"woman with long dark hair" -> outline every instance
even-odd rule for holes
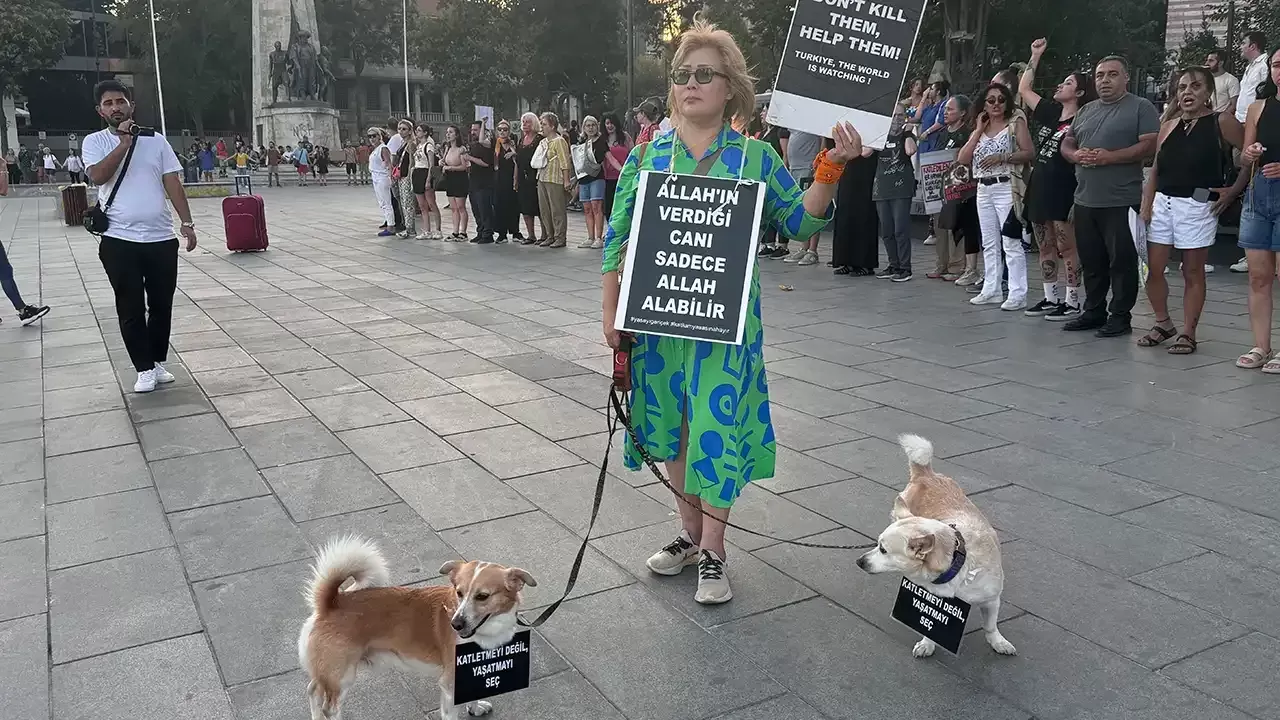
[[[1273,308],[1273,289],[1280,257],[1280,101],[1277,97],[1277,85],[1280,81],[1280,50],[1269,57],[1268,78],[1259,88],[1256,101],[1249,106],[1245,121],[1243,159],[1248,163],[1247,172],[1252,176],[1251,185],[1246,194],[1240,224],[1238,244],[1246,253],[1249,278],[1248,308],[1255,346],[1237,360],[1236,366],[1248,369],[1261,368],[1264,373],[1280,375],[1280,358],[1276,358],[1271,343]]]
[[[494,204],[495,228],[497,236],[495,242],[500,243],[506,242],[509,235],[515,241],[523,240],[520,230],[520,213],[518,192],[519,174],[517,164],[517,141],[511,137],[509,120],[501,120],[497,126],[497,137],[494,149],[496,166]]]
[[[625,132],[618,116],[614,114],[604,116],[605,136],[609,150],[603,161],[605,185],[604,208],[604,218],[607,225],[612,213],[615,193],[622,167],[633,145],[630,135]]]
[[[469,191],[468,170],[469,164],[465,156],[465,147],[459,128],[451,123],[446,130],[444,149],[442,156],[442,166],[444,170],[444,188],[449,201],[454,231],[447,239],[452,242],[464,242],[467,238],[468,215],[467,202]]]
[[[981,245],[981,232],[978,220],[975,197],[944,201],[943,211],[938,215],[935,250],[937,259],[934,272],[927,274],[928,278],[954,282],[961,287],[968,287],[980,283],[982,278],[977,266]],[[957,94],[951,96],[944,105],[940,118],[942,130],[934,134],[936,150],[960,149],[968,142],[972,128],[972,101],[965,95]],[[966,165],[963,177],[969,178],[969,171]]]
[[[1028,316],[1039,316],[1051,321],[1066,321],[1079,316],[1081,306],[1079,261],[1073,225],[1070,220],[1076,186],[1075,168],[1061,155],[1061,144],[1081,106],[1098,98],[1091,77],[1079,72],[1070,73],[1057,87],[1051,98],[1042,98],[1033,88],[1035,72],[1048,44],[1043,38],[1032,43],[1030,61],[1020,80],[1019,94],[1041,130],[1032,172],[1028,182],[1026,212],[1039,241],[1044,299],[1024,312]]]

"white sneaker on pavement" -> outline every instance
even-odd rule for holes
[[[154,369],[139,372],[133,389],[137,393],[147,393],[156,390],[157,381]]]
[[[816,251],[808,251],[795,263],[800,266],[808,266],[816,264],[819,262],[819,257]]]
[[[170,372],[160,363],[156,362],[153,369],[153,373],[157,384],[165,384],[174,382],[176,379],[174,375]]]
[[[1248,264],[1247,257],[1240,259],[1237,263],[1230,266],[1230,271],[1236,273],[1248,273]]]
[[[698,563],[699,548],[692,541],[687,531],[683,530],[673,541],[651,556],[646,562],[647,567],[654,573],[667,576],[678,575],[685,567]]]
[[[588,238],[578,245],[578,248],[583,249],[589,249],[593,247],[595,240],[590,238]]]
[[[937,240],[935,236],[931,234],[923,241],[923,246],[932,246],[936,245]]]
[[[698,584],[695,596],[695,601],[701,604],[722,604],[732,599],[732,592],[725,566],[725,561],[710,550],[701,550],[698,560]]]
[[[797,263],[805,257],[808,251],[803,248],[792,252],[781,260],[785,263]]]

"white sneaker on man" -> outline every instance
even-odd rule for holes
[[[923,246],[932,246],[936,245],[937,240],[935,235],[931,234],[923,241]]]
[[[686,530],[682,530],[678,536],[673,541],[651,556],[646,562],[647,567],[654,573],[667,576],[678,575],[686,567],[698,563],[699,548],[693,543],[689,534]]]
[[[153,372],[155,376],[155,379],[158,384],[166,384],[174,382],[176,378],[171,372],[167,371],[161,363],[157,362],[154,365]]]
[[[710,550],[701,550],[698,560],[698,584],[694,600],[699,603],[708,605],[725,603],[732,599],[732,592],[725,566],[725,561]]]
[[[157,379],[154,369],[150,369],[145,371],[139,372],[134,387],[135,393],[146,393],[154,391],[157,385]]]
[[[1236,273],[1248,273],[1248,265],[1247,256],[1230,266],[1230,271]]]

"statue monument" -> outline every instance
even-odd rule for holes
[[[314,0],[253,0],[253,127],[254,143],[261,144],[297,145],[305,136],[314,144],[340,148],[339,114],[328,101],[328,89],[333,86],[333,64],[326,48],[317,46],[318,30]]]

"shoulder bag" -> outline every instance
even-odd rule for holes
[[[548,160],[549,144],[548,139],[543,138],[540,142],[531,159],[530,166],[536,170],[541,170],[546,168]]]
[[[134,137],[117,174],[114,184],[105,204],[97,203],[86,211],[83,217],[83,223],[86,230],[93,235],[100,236],[107,232],[109,228],[109,220],[106,212],[111,206],[122,183],[138,143],[139,137]]]

